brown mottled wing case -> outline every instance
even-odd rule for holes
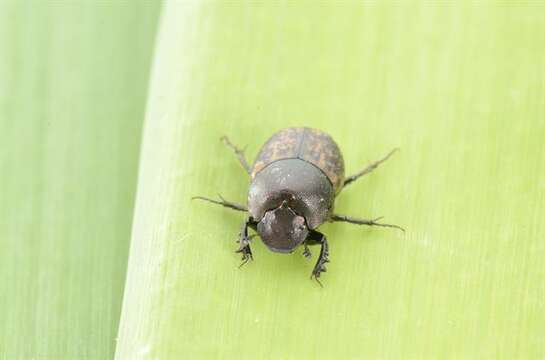
[[[336,192],[341,189],[344,179],[344,163],[342,155],[337,145],[329,135],[319,130],[308,128],[287,128],[279,131],[272,136],[265,144],[260,151],[253,165],[252,176],[253,177],[270,163],[284,159],[298,158],[306,161],[316,166],[324,172],[331,182]]]

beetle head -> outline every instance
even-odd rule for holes
[[[275,252],[290,253],[305,240],[308,234],[308,229],[304,218],[296,214],[288,205],[288,201],[283,201],[281,205],[274,209],[267,211],[257,226],[257,230],[262,240],[269,249]]]

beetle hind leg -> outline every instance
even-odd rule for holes
[[[244,149],[241,149],[232,143],[231,142],[227,136],[222,136],[220,140],[227,146],[232,149],[237,157],[238,161],[248,174],[251,174],[251,168],[245,157]]]
[[[367,174],[372,172],[374,170],[381,164],[390,158],[395,152],[399,150],[400,149],[396,148],[391,151],[383,158],[378,160],[371,163],[361,171],[346,178],[344,181],[343,187],[348,185],[355,181],[359,178]]]
[[[405,232],[405,229],[397,225],[392,224],[380,223],[378,221],[383,218],[381,217],[374,219],[362,219],[351,217],[344,215],[335,214],[331,216],[330,221],[337,222],[346,222],[359,225],[377,226],[382,227],[386,227],[395,228]]]

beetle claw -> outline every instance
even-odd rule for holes
[[[319,279],[319,273],[315,274],[312,274],[310,278],[311,280],[314,279],[320,286],[321,287],[323,288],[324,287],[320,280]]]
[[[242,262],[238,267],[239,269],[251,260],[253,261],[253,257],[251,255],[247,256],[243,255]]]

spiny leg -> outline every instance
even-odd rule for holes
[[[250,241],[251,237],[248,236],[248,227],[255,228],[256,224],[250,216],[243,222],[239,236],[239,248],[235,251],[242,254],[242,262],[239,266],[239,268],[246,264],[249,260],[253,260],[253,257],[250,246]]]
[[[330,221],[337,222],[346,222],[354,224],[362,225],[375,226],[385,227],[396,228],[404,232],[406,231],[401,227],[397,225],[381,223],[378,222],[382,217],[370,220],[366,219],[362,219],[351,217],[344,215],[335,214],[330,217]]]
[[[225,200],[222,196],[218,194],[220,201],[200,196],[196,196],[192,197],[192,200],[196,199],[205,201],[220,205],[234,210],[245,212],[249,211],[246,207],[240,204],[228,201]]]
[[[322,283],[320,282],[319,278],[322,272],[326,272],[325,264],[329,261],[329,251],[327,239],[325,235],[315,230],[311,230],[306,240],[306,244],[312,245],[316,244],[320,244],[321,248],[319,256],[316,264],[311,274],[311,279],[313,278],[317,281],[319,285],[323,287]]]
[[[381,164],[390,158],[395,152],[399,150],[398,148],[395,148],[383,158],[379,160],[373,162],[369,164],[369,165],[359,172],[348,177],[344,180],[344,187],[350,184],[362,176],[366,175],[374,170]]]
[[[251,168],[247,161],[245,157],[244,150],[245,149],[241,149],[232,143],[231,142],[227,136],[223,136],[222,138],[221,136],[221,141],[226,145],[232,149],[237,157],[239,162],[248,174],[251,174]]]

